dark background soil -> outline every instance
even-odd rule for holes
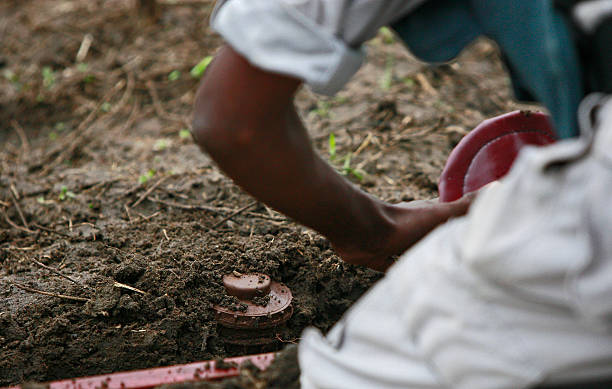
[[[324,238],[258,203],[223,221],[254,201],[229,181],[185,135],[198,82],[188,71],[223,43],[206,27],[212,1],[160,1],[157,20],[150,19],[133,0],[14,0],[0,2],[0,347],[0,386],[204,360],[242,353],[227,350],[218,336],[211,305],[223,299],[221,276],[234,270],[263,272],[293,289],[295,315],[278,335],[279,347],[298,342],[302,329],[310,324],[326,331],[358,297],[382,275],[342,263]],[[310,130],[315,147],[327,158],[329,133],[335,133],[337,148],[333,164],[364,190],[391,202],[436,197],[437,179],[450,150],[464,134],[485,118],[516,109],[495,47],[487,41],[478,41],[454,64],[429,67],[415,60],[395,39],[384,32],[368,43],[368,62],[349,85],[334,98],[323,98],[303,88],[296,102]],[[87,33],[91,35],[91,48],[80,62],[75,58]],[[86,299],[78,301],[35,293],[32,289]],[[139,289],[135,291],[114,285],[118,282]],[[343,169],[344,161],[351,154],[350,169]]]

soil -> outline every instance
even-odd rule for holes
[[[356,299],[381,277],[380,273],[342,263],[325,238],[255,201],[230,181],[189,139],[190,113],[198,81],[189,74],[192,67],[223,44],[207,27],[212,1],[164,1],[154,13],[139,9],[135,0],[7,0],[0,4],[0,386],[30,381],[38,382],[226,357],[252,351],[226,348],[214,320],[213,304],[240,304],[225,295],[220,277],[230,272],[262,272],[292,289],[294,314],[271,347],[278,350],[298,342],[302,329],[313,325],[326,332]],[[383,32],[368,43],[368,61],[352,81],[335,97],[316,96],[305,87],[298,95],[297,106],[308,127],[317,150],[353,182],[367,192],[393,203],[437,196],[437,180],[449,152],[466,133],[485,118],[524,107],[512,102],[508,81],[495,46],[484,40],[474,43],[455,63],[432,67],[417,61],[392,37]],[[281,353],[284,364],[264,374],[247,369],[225,387],[261,387],[246,383],[249,378],[273,387],[296,386],[295,346]],[[329,138],[335,135],[335,156],[330,154]]]

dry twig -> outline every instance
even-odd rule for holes
[[[172,114],[166,111],[163,107],[159,98],[159,96],[155,88],[154,82],[150,80],[146,82],[147,88],[151,96],[156,113],[161,117],[171,121],[178,122],[187,128],[191,128],[189,122],[182,117],[178,115]]]
[[[32,225],[36,228],[47,232],[56,234],[67,238],[71,238],[71,235],[58,231],[54,230],[54,229],[42,226],[36,223],[35,223]]]
[[[133,203],[131,207],[135,207],[138,205],[146,198],[158,187],[167,179],[171,176],[165,176],[160,179],[146,191]]]
[[[55,293],[49,292],[44,291],[28,287],[24,285],[13,282],[9,282],[13,285],[18,288],[28,292],[35,293],[48,296],[69,300],[81,302],[86,302],[90,300],[87,298],[72,296]]]
[[[121,283],[115,281],[113,285],[114,287],[128,290],[141,294],[145,295],[146,293],[146,292],[134,287]]]
[[[211,229],[215,229],[221,225],[225,222],[238,215],[248,209],[254,206],[259,202],[255,201],[254,201],[237,210],[217,223],[211,227]]]
[[[428,80],[423,73],[417,73],[415,77],[424,91],[433,96],[438,96],[438,92],[431,84]]]
[[[11,120],[11,124],[17,133],[20,139],[21,143],[22,151],[22,155],[27,155],[29,154],[30,146],[27,136],[27,135],[24,130],[16,120]]]
[[[62,273],[58,270],[43,263],[37,260],[32,258],[27,258],[30,260],[40,267],[50,271],[55,274],[71,282],[85,290],[87,290],[90,288],[85,285]]]
[[[36,232],[31,230],[30,230],[27,228],[22,227],[14,223],[9,217],[7,213],[3,210],[2,213],[6,222],[11,226],[14,228],[19,230],[30,234],[34,234]]]
[[[29,226],[20,207],[17,199],[15,195],[12,191],[8,191],[11,193],[11,198],[16,209],[20,217],[25,228],[29,230]]]
[[[148,200],[153,202],[162,204],[171,207],[183,209],[188,210],[203,210],[217,213],[221,213],[231,211],[231,209],[222,207],[215,207],[203,205],[198,205],[184,204],[168,201],[162,200],[155,197],[148,197]]]
[[[73,137],[70,143],[53,161],[49,163],[41,170],[40,175],[43,176],[47,175],[53,168],[59,164],[69,156],[73,154],[75,150],[79,147],[89,134],[90,125],[94,120],[97,113],[101,110],[102,106],[106,103],[120,90],[125,86],[126,82],[123,79],[118,82],[115,85],[111,90],[107,92],[98,105],[89,114],[73,133]]]

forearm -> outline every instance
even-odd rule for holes
[[[382,270],[389,266],[388,256],[401,253],[446,219],[462,214],[468,209],[469,201],[434,205],[412,209],[386,204],[362,191],[341,176],[314,151],[306,131],[293,106],[293,97],[301,82],[293,78],[266,72],[253,66],[228,47],[220,53],[210,66],[196,98],[193,134],[196,141],[236,183],[260,200],[328,237],[344,260]]]
[[[304,129],[293,107],[289,104],[279,118],[270,119],[263,128],[255,128],[256,135],[246,142],[236,140],[235,129],[227,128],[211,128],[201,132],[203,136],[202,143],[206,150],[222,169],[238,184],[255,197],[298,221],[324,234],[337,244],[346,244],[375,236],[374,232],[381,232],[388,228],[389,221],[385,216],[386,205],[358,189],[339,174],[316,154]]]
[[[385,213],[386,205],[355,187],[318,156],[313,149],[306,131],[293,106],[293,95],[301,83],[297,80],[264,72],[253,67],[230,49],[224,49],[210,67],[198,91],[195,108],[194,135],[198,143],[234,181],[255,197],[298,221],[324,234],[336,244],[343,245],[362,240],[389,228]]]

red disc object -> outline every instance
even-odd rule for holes
[[[440,201],[447,202],[457,200],[467,193],[474,191],[491,182],[500,179],[508,172],[522,147],[526,145],[536,145],[541,146],[553,143],[557,140],[547,114],[524,111],[515,111],[484,121],[461,140],[451,153],[442,172],[439,182]]]

